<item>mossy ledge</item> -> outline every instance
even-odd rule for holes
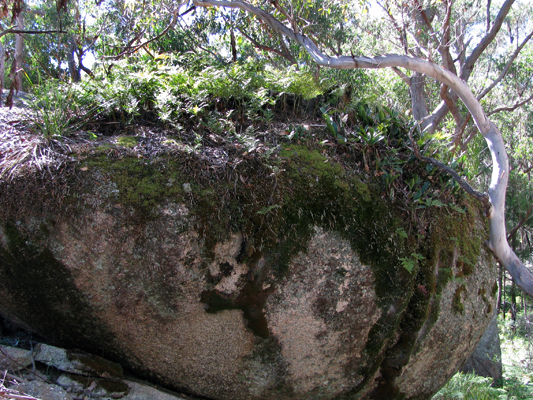
[[[464,214],[449,206],[419,209],[390,196],[379,174],[362,171],[349,158],[341,159],[321,147],[285,144],[272,154],[251,156],[239,151],[228,154],[216,149],[210,150],[220,156],[204,157],[186,152],[169,154],[151,159],[127,156],[113,157],[111,149],[82,157],[67,180],[69,189],[53,207],[34,210],[6,194],[1,201],[10,205],[4,210],[1,233],[0,272],[9,276],[9,286],[1,286],[0,313],[25,323],[43,336],[85,347],[66,332],[67,325],[76,324],[81,332],[93,325],[99,334],[85,344],[86,350],[102,352],[183,391],[215,399],[266,398],[292,399],[425,398],[442,383],[437,379],[430,385],[420,386],[419,395],[411,395],[404,385],[412,360],[424,352],[442,320],[467,319],[467,326],[482,326],[468,332],[470,342],[475,342],[490,319],[487,295],[494,285],[494,274],[482,250],[482,238],[487,234],[478,209],[467,199],[460,199]],[[373,296],[365,304],[374,304],[377,311],[370,317],[358,356],[350,355],[334,375],[340,384],[325,388],[293,378],[295,367],[287,357],[287,346],[274,322],[275,308],[284,308],[289,300],[282,297],[303,264],[311,242],[322,236],[334,243],[333,253],[345,242],[369,272],[368,285],[362,288]],[[202,306],[194,312],[210,321],[244,320],[244,330],[234,333],[252,341],[234,348],[251,348],[228,368],[240,384],[209,370],[202,379],[214,379],[206,386],[179,366],[160,367],[136,354],[124,340],[123,328],[115,329],[105,308],[111,306],[134,319],[136,308],[148,314],[144,318],[163,330],[182,322],[191,297]],[[363,329],[351,321],[349,330],[341,325],[369,310],[352,308],[344,288],[352,284],[352,296],[357,296],[356,275],[346,281],[353,266],[344,267],[324,264],[324,290],[340,299],[334,305],[327,295],[316,299],[308,318],[322,322],[345,339]],[[25,295],[28,274],[39,278],[43,271],[50,275],[50,286],[57,277],[68,283],[65,307],[75,307],[66,314],[58,304],[36,300],[30,313],[13,306],[12,298]],[[73,261],[63,248],[85,245],[75,237],[90,231],[92,239],[123,247],[127,260],[99,252],[104,243],[92,248],[97,260]],[[253,374],[255,364],[266,365],[273,371],[266,384]],[[81,288],[94,290],[90,298],[76,292]],[[303,286],[296,299],[317,288]],[[71,311],[91,317],[91,321],[72,317]],[[166,246],[180,255],[159,255]],[[349,318],[342,323],[339,315],[345,310]],[[95,286],[94,279],[101,280],[104,289]],[[462,354],[451,357],[460,365]],[[49,297],[40,289],[39,296]]]

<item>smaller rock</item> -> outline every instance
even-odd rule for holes
[[[461,371],[465,373],[474,373],[479,376],[490,377],[495,381],[502,380],[502,360],[498,326],[497,319],[497,315],[495,314],[471,357],[467,360]]]
[[[70,378],[67,374],[62,374],[56,381],[57,384],[69,392],[73,392],[75,393],[84,391],[85,387],[82,383]]]
[[[130,392],[121,400],[181,400],[185,400],[184,398],[175,396],[175,395],[167,393],[147,385],[132,381],[124,381],[129,386]]]
[[[71,396],[62,388],[60,386],[37,381],[31,381],[33,382],[28,382],[18,385],[16,388],[19,392],[27,394],[32,396],[41,400],[73,400]]]
[[[28,350],[6,346],[0,346],[0,370],[4,370],[17,371],[25,368],[32,365],[32,352]]]
[[[121,378],[123,375],[122,367],[118,364],[112,362],[97,356],[69,351],[64,349],[44,344],[39,344],[36,348],[35,360],[56,368],[61,371],[84,375],[92,375],[106,377],[116,377]]]

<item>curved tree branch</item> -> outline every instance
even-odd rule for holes
[[[357,68],[378,69],[394,67],[404,68],[427,75],[452,89],[462,100],[470,112],[478,129],[485,139],[491,154],[493,164],[491,182],[488,190],[488,194],[491,206],[488,214],[490,230],[489,239],[486,243],[502,264],[506,267],[520,287],[529,294],[533,296],[533,276],[510,248],[506,238],[505,213],[505,198],[509,174],[509,164],[504,142],[501,134],[496,125],[489,120],[479,102],[465,82],[456,75],[437,65],[421,59],[405,55],[389,54],[372,57],[337,56],[331,57],[323,53],[309,38],[296,32],[284,25],[270,14],[262,9],[242,1],[218,0],[193,0],[195,5],[207,7],[211,6],[241,9],[255,15],[265,23],[273,30],[284,35],[302,45],[317,64],[338,69],[353,69]],[[513,0],[507,0],[504,4],[497,19],[501,17],[506,6],[510,8]],[[496,20],[489,34],[500,29]],[[485,48],[480,44],[476,49]]]

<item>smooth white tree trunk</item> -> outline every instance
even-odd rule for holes
[[[456,75],[445,69],[433,63],[417,58],[404,55],[390,54],[372,57],[338,56],[332,57],[323,53],[313,41],[287,27],[270,14],[262,9],[242,1],[214,0],[192,0],[196,6],[235,8],[243,10],[255,15],[265,23],[273,30],[301,44],[318,65],[340,69],[354,69],[358,68],[375,69],[394,67],[404,68],[433,78],[452,89],[461,99],[470,112],[479,131],[484,137],[491,153],[493,165],[491,182],[488,191],[488,197],[490,204],[488,215],[490,226],[490,236],[487,244],[497,258],[511,274],[518,285],[531,296],[533,296],[533,276],[509,246],[506,236],[505,213],[505,201],[509,172],[509,164],[504,142],[499,129],[488,118],[479,102],[465,82]]]

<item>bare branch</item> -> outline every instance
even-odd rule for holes
[[[166,35],[169,30],[175,25],[179,16],[178,12],[179,8],[176,8],[172,13],[172,18],[170,22],[160,34],[136,46],[131,49],[123,51],[118,55],[113,58],[118,59],[127,55],[133,54],[141,48],[145,47],[145,46],[154,41],[159,39],[165,35]]]
[[[464,135],[464,132],[470,120],[471,116],[470,114],[467,114],[463,122],[460,126],[456,126],[453,138],[451,154],[452,156],[455,155],[459,146],[460,145]],[[465,142],[465,143],[470,141],[476,133],[476,129],[474,127],[472,137],[469,136]]]
[[[477,97],[478,100],[480,100],[488,93],[504,78],[508,71],[510,67],[525,45],[531,38],[533,35],[533,30],[517,48],[505,66],[503,70],[496,80],[487,88],[479,95]]]
[[[445,85],[441,85],[440,94],[441,97],[446,104],[452,115],[456,123],[456,127],[458,128],[462,126],[464,122],[464,120],[457,106],[454,101],[451,100],[448,94],[448,87]]]
[[[473,70],[475,64],[488,45],[492,42],[499,31],[509,11],[515,0],[506,0],[502,6],[489,32],[484,36],[480,42],[475,48],[462,66],[460,74],[460,78],[466,81],[468,80]]]
[[[507,236],[507,240],[510,240],[516,233],[528,220],[531,216],[533,212],[533,204],[532,204],[526,213],[525,217],[514,227],[511,229]]]
[[[392,67],[393,72],[395,72],[409,87],[411,82],[409,77],[397,67]]]
[[[460,78],[467,82],[473,70],[475,64],[483,52],[494,39],[496,35],[499,31],[514,1],[515,0],[506,0],[502,6],[492,27],[482,39],[469,56],[461,64]],[[435,129],[442,121],[450,110],[449,109],[445,102],[441,102],[431,115],[432,129]],[[448,94],[453,102],[458,101],[458,96],[452,92]],[[468,42],[464,47],[464,49],[459,58],[462,59],[464,50],[468,47]]]
[[[487,211],[490,209],[490,205],[489,196],[487,193],[483,193],[476,190],[467,182],[454,170],[447,165],[433,158],[424,156],[421,155],[415,141],[412,136],[412,128],[409,133],[409,137],[413,146],[413,150],[416,157],[420,160],[433,165],[439,168],[447,173],[452,176],[455,181],[470,195],[481,203]]]
[[[499,112],[509,111],[513,111],[518,108],[527,103],[533,99],[533,93],[531,96],[526,99],[515,104],[513,106],[505,107],[498,108],[487,113],[488,116],[495,114]]]
[[[272,52],[286,59],[293,64],[297,61],[293,58],[291,54],[288,54],[277,49],[263,45],[259,43],[254,39],[243,31],[242,29],[238,28],[237,28],[242,35],[246,38],[256,47],[261,50]]]
[[[63,34],[67,33],[66,31],[58,30],[28,30],[12,29],[8,29],[3,31],[0,33],[0,38],[8,34],[28,34],[32,35],[41,34],[49,34],[58,33]]]
[[[441,29],[442,33],[442,37],[440,42],[438,45],[439,52],[441,55],[443,62],[443,66],[455,74],[457,73],[453,59],[450,53],[450,25],[452,6],[452,1],[447,1],[447,7],[445,21]]]
[[[488,33],[490,29],[490,12],[491,0],[487,0],[486,17],[486,32]]]

